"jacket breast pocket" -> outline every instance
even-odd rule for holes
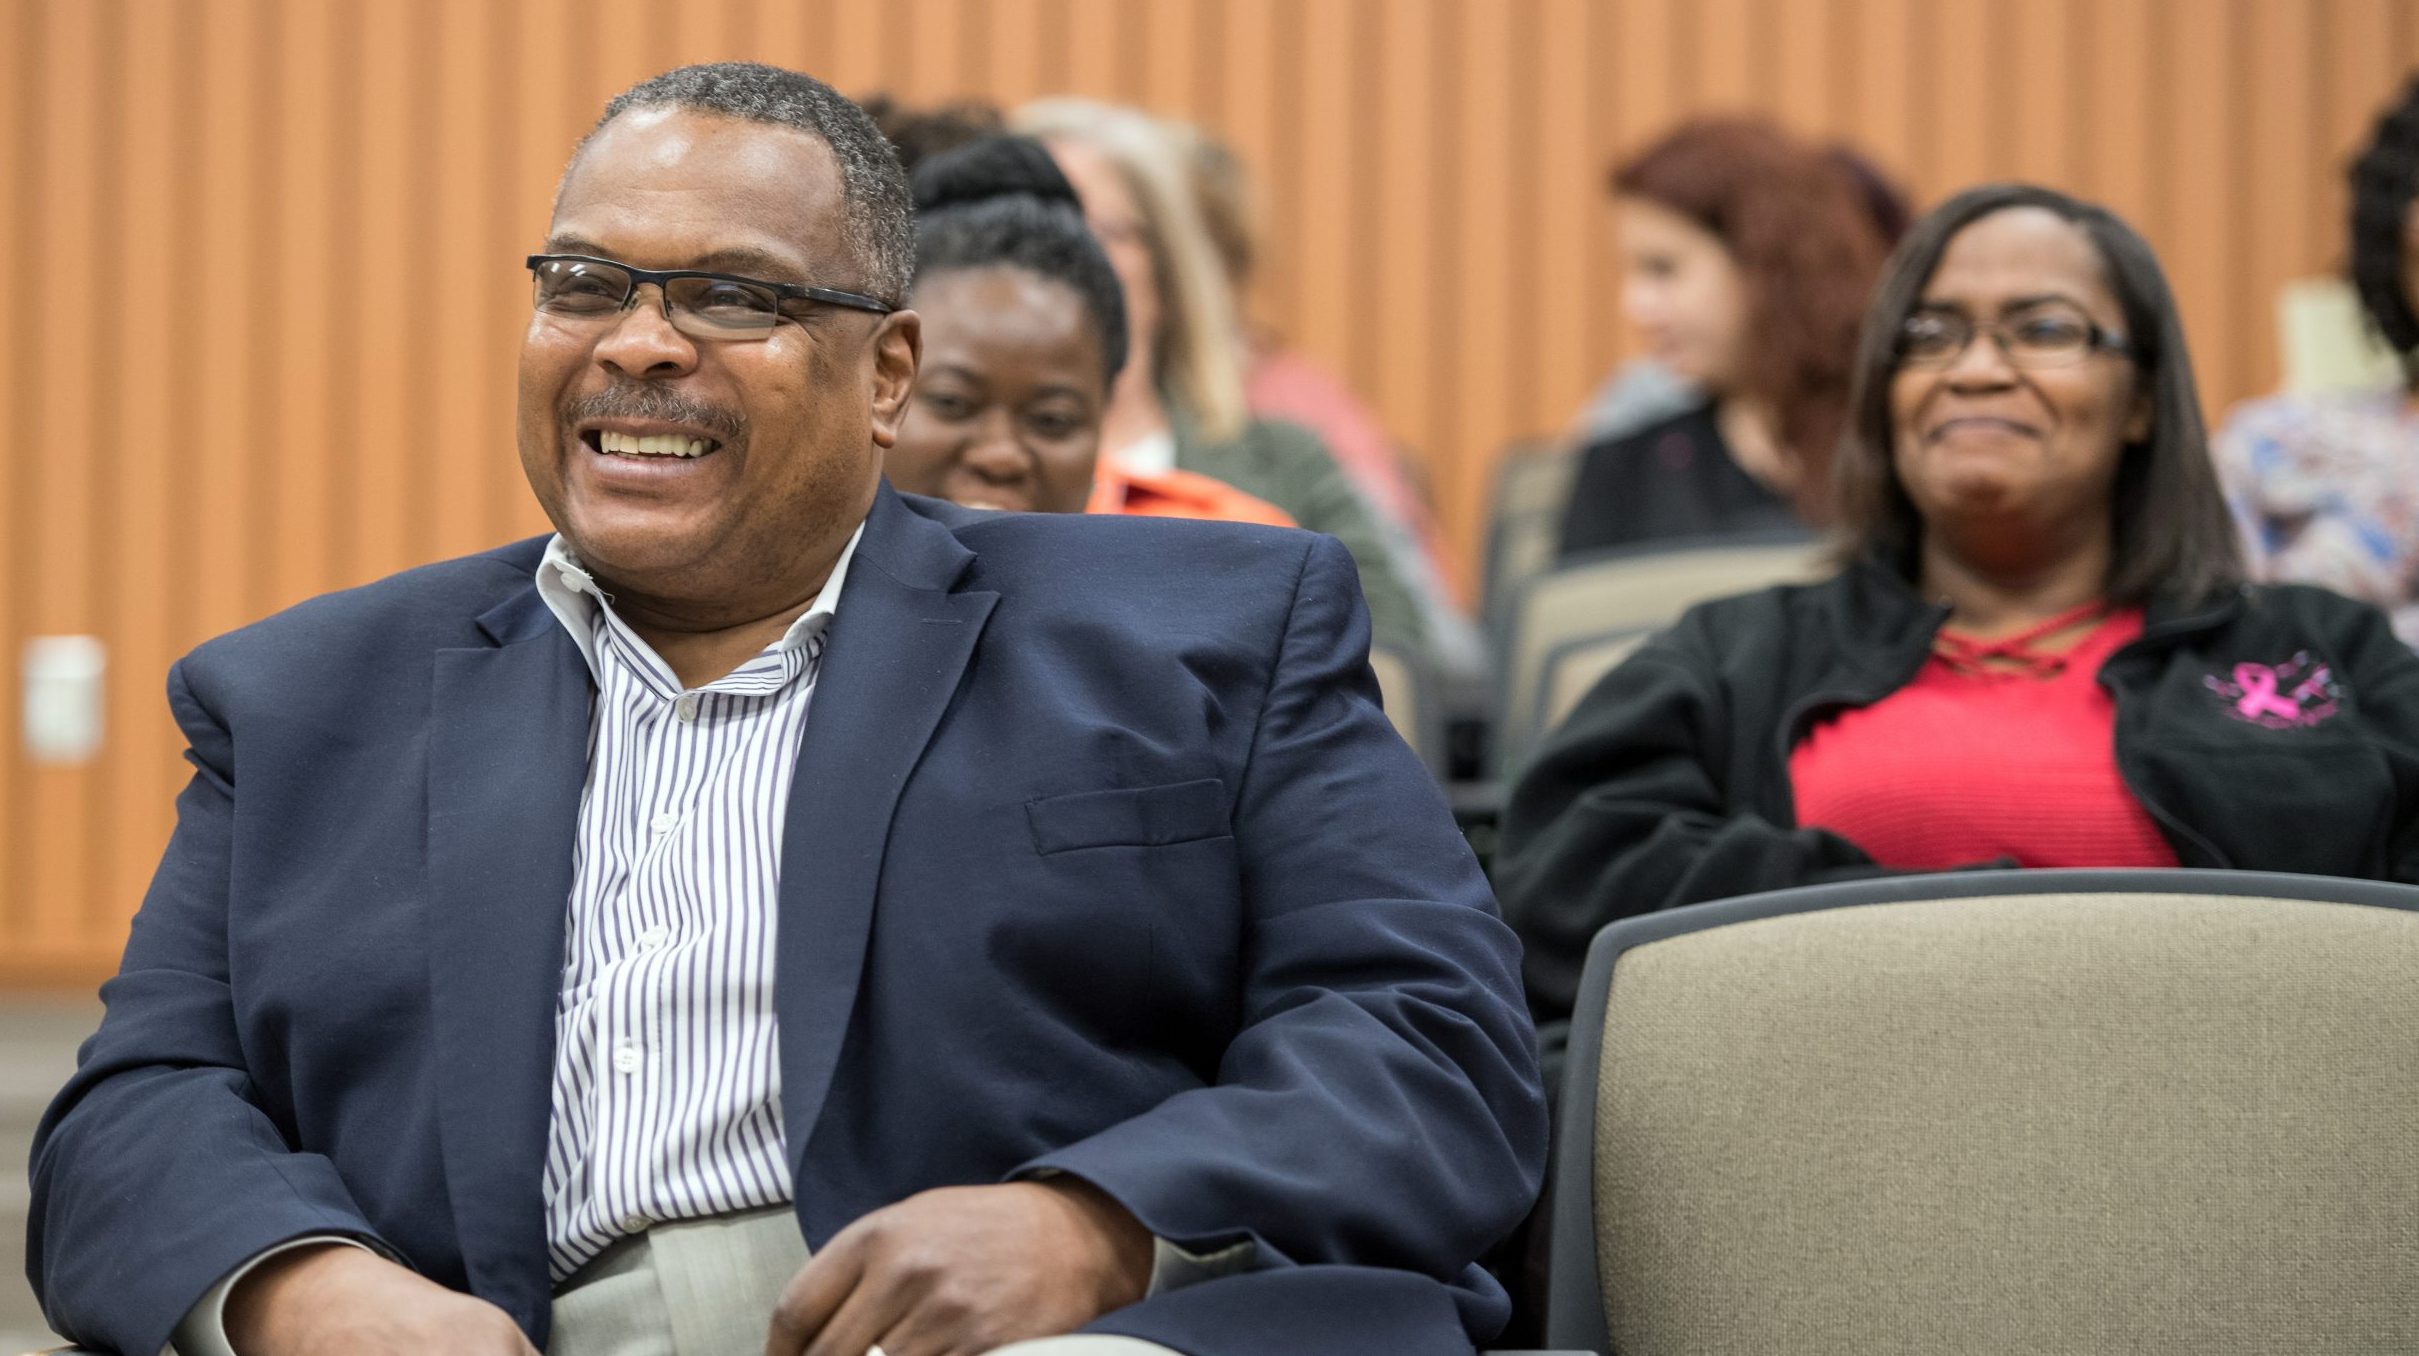
[[[1225,787],[1215,778],[1147,787],[1090,791],[1027,801],[1028,820],[1036,852],[1044,856],[1078,849],[1123,846],[1162,846],[1225,836],[1230,832]]]

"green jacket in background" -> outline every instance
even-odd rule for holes
[[[1212,477],[1281,508],[1303,528],[1335,536],[1354,558],[1372,622],[1374,644],[1421,658],[1427,655],[1427,637],[1420,606],[1394,565],[1377,519],[1318,436],[1306,428],[1278,421],[1253,420],[1231,441],[1209,442],[1185,419],[1171,420],[1177,467]]]

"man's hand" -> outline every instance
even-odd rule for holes
[[[436,1284],[369,1251],[340,1243],[278,1253],[243,1278],[229,1295],[224,1312],[224,1329],[237,1356],[423,1356],[434,1351],[456,1356],[539,1356],[508,1315],[489,1303]]]
[[[1011,1342],[1071,1332],[1103,1313],[1141,1299],[1149,1285],[1154,1251],[1151,1237],[1130,1213],[1093,1185],[1062,1176],[1049,1180],[931,1190],[862,1217],[833,1237],[789,1283],[773,1317],[765,1356],[862,1356],[877,1343],[887,1356],[971,1356]]]

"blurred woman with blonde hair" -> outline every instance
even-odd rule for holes
[[[1421,655],[1429,648],[1420,605],[1398,572],[1378,521],[1316,435],[1294,425],[1251,418],[1245,405],[1242,335],[1235,301],[1189,182],[1184,147],[1158,120],[1134,110],[1070,98],[1037,101],[1012,113],[1012,129],[1043,141],[1082,198],[1087,222],[1109,255],[1125,294],[1133,354],[1112,393],[1102,429],[1103,460],[1148,472],[1175,468],[1211,476],[1283,509],[1302,527],[1336,536],[1356,558],[1377,643]]]
[[[1421,483],[1376,415],[1333,373],[1286,343],[1280,332],[1250,323],[1246,302],[1262,258],[1259,197],[1243,159],[1208,130],[1189,124],[1170,124],[1185,153],[1191,186],[1229,286],[1245,316],[1239,337],[1244,349],[1244,398],[1248,409],[1259,417],[1294,422],[1316,432],[1358,490],[1416,558],[1403,563],[1407,573],[1440,575],[1447,567],[1440,538]],[[1426,579],[1414,579],[1425,593]]]

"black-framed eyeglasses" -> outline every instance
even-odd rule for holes
[[[1988,334],[2011,365],[2029,370],[2076,365],[2094,353],[2103,351],[2134,359],[2140,353],[2126,337],[2104,329],[2076,309],[2055,305],[2024,310],[1996,321],[1978,322],[1955,310],[1923,310],[1909,316],[1901,325],[1895,352],[1900,366],[1921,369],[1946,367],[1958,361],[1978,334]]]
[[[695,337],[722,340],[761,340],[768,337],[790,304],[806,300],[888,315],[897,308],[876,298],[848,291],[696,270],[645,270],[593,256],[532,254],[524,261],[534,278],[534,307],[541,313],[567,321],[601,321],[617,316],[635,304],[639,286],[651,283],[659,286],[666,319],[675,329]]]

